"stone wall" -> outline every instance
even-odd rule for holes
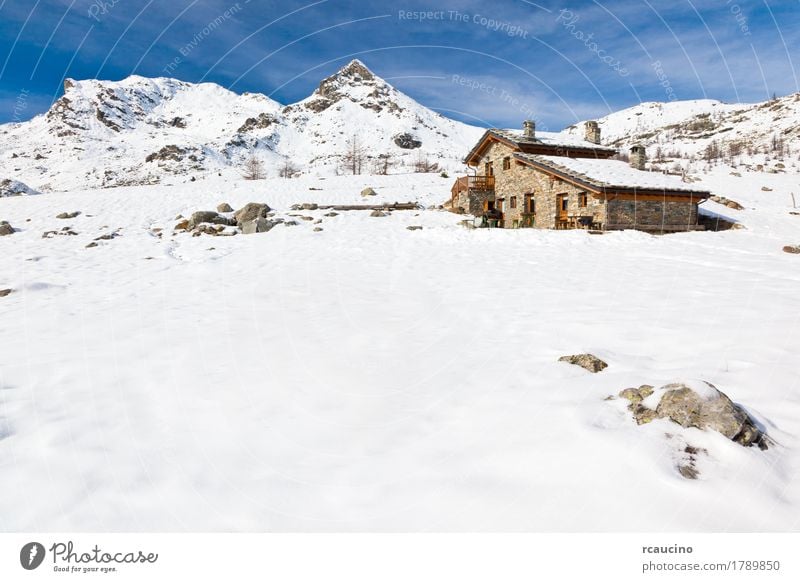
[[[648,230],[658,230],[663,227],[667,230],[689,230],[698,223],[698,208],[697,203],[684,200],[667,200],[649,200],[613,199],[608,201],[608,217],[607,226],[612,229],[627,228],[636,228]]]

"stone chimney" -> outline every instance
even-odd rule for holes
[[[644,146],[638,145],[634,145],[630,150],[629,163],[631,167],[640,170],[645,170],[646,161],[647,161],[646,151]]]
[[[531,120],[525,120],[523,123],[523,136],[527,138],[531,138],[531,139],[535,138],[535,121]]]
[[[595,121],[587,121],[585,127],[585,140],[591,143],[600,145],[601,141],[600,136],[601,136],[601,132],[597,122]]]

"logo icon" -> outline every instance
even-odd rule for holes
[[[43,545],[37,542],[29,542],[23,546],[20,552],[20,562],[23,568],[27,570],[33,570],[40,566],[45,557],[45,549]]]

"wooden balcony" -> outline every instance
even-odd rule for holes
[[[454,196],[461,192],[470,190],[481,191],[494,191],[495,185],[495,176],[490,176],[477,175],[475,176],[464,176],[457,178],[451,190]]]

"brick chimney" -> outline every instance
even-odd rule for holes
[[[634,145],[630,150],[629,163],[631,167],[640,170],[645,170],[646,161],[647,161],[646,151],[644,146],[638,145]]]
[[[596,121],[587,121],[585,127],[585,140],[591,143],[600,145],[601,141],[601,131]]]
[[[523,123],[523,136],[527,138],[531,138],[531,139],[535,138],[535,121],[531,120],[525,120]]]

